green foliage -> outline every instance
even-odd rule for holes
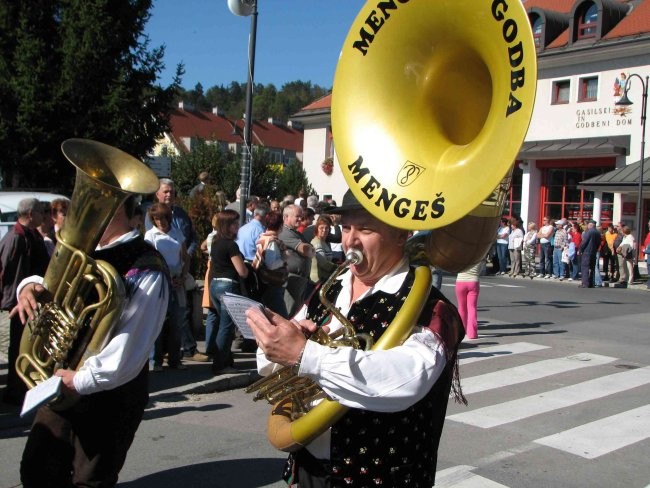
[[[238,169],[236,165],[236,156],[229,151],[224,151],[220,145],[209,143],[200,138],[193,141],[192,146],[192,151],[172,158],[172,175],[178,195],[188,195],[191,190],[198,182],[197,177],[200,172],[207,171],[211,177],[211,183],[216,187],[226,192],[228,196],[234,199],[234,193],[239,184]]]
[[[254,84],[253,115],[254,120],[264,120],[270,117],[286,122],[292,115],[311,102],[328,94],[330,90],[317,85],[312,86],[311,82],[295,81],[287,83],[278,91],[273,84],[264,85],[260,84]],[[240,120],[245,112],[246,90],[246,83],[232,82],[227,88],[222,85],[210,87],[204,94],[202,85],[198,84],[193,90],[180,90],[176,98],[176,102],[181,101],[188,102],[199,110],[209,111],[214,107],[219,107],[227,117]]]
[[[276,191],[276,195],[281,199],[284,195],[291,194],[296,195],[301,188],[305,190],[307,196],[308,195],[313,193],[313,189],[307,178],[306,173],[300,165],[296,164],[287,165],[278,181],[278,185]]]
[[[149,49],[149,42],[143,31],[150,14],[151,0],[35,0],[27,2],[0,0],[0,143],[4,149],[0,161],[6,186],[45,187],[69,193],[74,180],[74,167],[65,160],[60,150],[61,141],[71,137],[95,139],[117,147],[139,158],[143,158],[168,127],[168,114],[183,72],[183,65],[178,65],[174,82],[165,89],[155,82],[164,67],[162,47]]]

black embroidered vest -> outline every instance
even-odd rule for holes
[[[121,277],[125,286],[127,301],[131,298],[139,280],[149,271],[158,271],[163,273],[167,276],[168,294],[171,289],[171,283],[168,269],[162,255],[144,240],[142,236],[138,237],[113,247],[95,251],[92,256],[95,260],[103,260],[114,266]],[[139,374],[132,380],[114,389],[96,393],[89,396],[96,397],[92,401],[98,401],[97,397],[102,398],[106,401],[119,401],[126,396],[130,395],[136,398],[141,398],[145,405],[148,397],[148,382],[147,378],[149,365],[147,361]],[[150,324],[142,324],[146,328]]]
[[[375,487],[379,485],[394,487],[430,487],[434,484],[437,459],[437,451],[442,430],[451,386],[454,361],[448,361],[443,373],[425,397],[404,411],[392,413],[383,413],[351,408],[346,415],[331,428],[331,444],[329,472],[332,487]],[[411,269],[397,294],[377,292],[352,305],[348,317],[358,333],[369,333],[376,341],[388,327],[405,300],[414,281],[414,270]],[[440,300],[450,303],[437,289],[432,288],[417,324],[424,327],[429,324],[435,304]],[[308,306],[308,317],[318,323],[326,323],[328,313],[315,295]],[[333,304],[341,288],[340,281],[329,290],[328,295]]]

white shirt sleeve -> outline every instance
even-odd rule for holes
[[[89,357],[74,377],[75,388],[80,394],[85,395],[104,390],[111,390],[126,383],[137,376],[147,362],[149,354],[160,331],[167,311],[168,295],[168,287],[163,273],[151,270],[140,282],[125,306],[113,337],[99,354]]]
[[[348,407],[383,412],[392,412],[404,410],[424,397],[435,383],[446,365],[445,351],[443,346],[431,331],[427,329],[410,335],[403,345],[386,350],[366,351],[346,347],[332,348],[308,341],[304,351],[298,375],[309,377],[317,382],[330,397]]]

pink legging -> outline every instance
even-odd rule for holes
[[[471,282],[457,281],[455,288],[457,303],[457,307],[468,339],[474,339],[478,337],[477,310],[477,306],[480,287],[479,282]]]

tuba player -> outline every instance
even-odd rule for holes
[[[306,333],[315,331],[317,323],[328,327],[331,333],[343,325],[324,308],[316,293],[299,311],[292,322],[277,315],[253,310],[247,311],[247,320],[258,341],[258,369],[262,375],[269,374],[277,365],[296,366],[297,374],[315,381],[329,397],[350,408],[346,414],[312,442],[289,456],[284,477],[291,486],[307,487],[360,486],[429,487],[434,484],[438,447],[452,383],[456,398],[464,400],[457,381],[457,352],[464,333],[456,308],[433,286],[422,299],[426,303],[412,332],[403,344],[386,350],[365,351],[348,347],[333,347],[306,340]],[[413,283],[415,271],[409,264],[405,251],[408,232],[385,224],[366,211],[348,189],[340,206],[327,211],[341,215],[343,249],[346,253],[353,249],[362,253],[363,261],[350,267],[327,292],[328,298],[353,325],[357,333],[370,334],[377,341],[398,312]]]
[[[114,486],[148,402],[148,357],[164,320],[170,289],[170,283],[167,268],[160,254],[147,244],[136,229],[131,229],[129,222],[135,210],[135,196],[130,196],[119,208],[108,225],[92,257],[106,261],[114,266],[122,278],[126,291],[126,305],[105,348],[95,356],[90,356],[78,370],[59,369],[54,374],[62,378],[64,393],[79,396],[77,403],[61,411],[43,405],[37,412],[23,454],[20,471],[24,488],[52,486]],[[18,304],[11,313],[18,314],[23,323],[34,316],[37,296],[45,290],[36,277],[24,279],[18,290]]]

